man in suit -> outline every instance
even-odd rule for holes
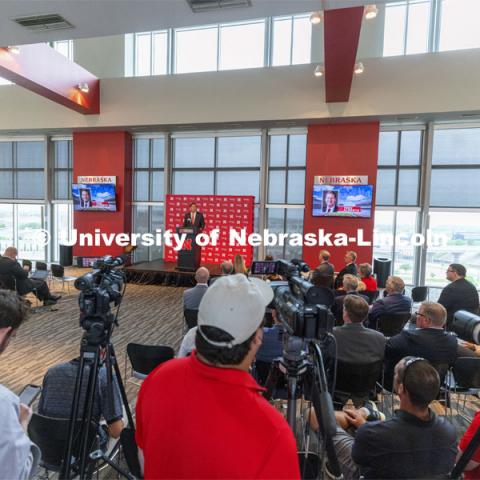
[[[358,285],[358,279],[354,275],[346,274],[343,278],[343,290],[346,291],[344,295],[337,296],[331,308],[332,313],[335,317],[336,321],[336,325],[342,325],[343,321],[343,317],[344,303],[347,297],[354,296],[358,296],[364,300],[368,303],[368,297],[362,295],[357,291]]]
[[[80,197],[81,195],[80,201],[80,205],[82,209],[87,209],[92,207],[94,203],[92,202],[91,197],[90,190],[86,189],[81,189],[80,192]]]
[[[183,301],[184,309],[193,310],[198,310],[199,306],[204,294],[206,293],[208,286],[209,273],[208,269],[204,267],[200,267],[195,274],[196,286],[192,288],[185,291],[183,295]]]
[[[399,360],[406,356],[422,357],[431,362],[444,375],[448,367],[454,363],[458,354],[462,356],[471,356],[468,350],[459,347],[456,337],[452,334],[444,331],[447,315],[446,309],[438,303],[432,302],[422,302],[416,315],[416,328],[413,332],[405,330],[389,339],[386,344],[385,355],[385,385],[388,389],[392,382],[394,369]]]
[[[400,277],[394,276],[389,276],[387,280],[385,289],[387,293],[387,296],[378,300],[373,304],[368,317],[368,327],[376,329],[378,319],[381,315],[385,314],[410,313],[412,303],[411,299],[403,294],[405,287],[404,281]]]
[[[466,268],[460,264],[450,264],[445,275],[451,283],[443,289],[437,303],[443,304],[447,311],[447,328],[449,330],[453,321],[455,312],[459,310],[465,310],[473,313],[477,313],[479,308],[479,296],[476,287],[470,282],[465,279],[466,273]]]
[[[330,263],[330,258],[331,256],[329,251],[325,250],[321,250],[319,253],[319,259],[320,263],[319,266],[322,265],[326,266],[328,268],[328,272],[332,277],[333,279],[334,273],[334,265]]]
[[[337,345],[337,358],[343,362],[354,363],[372,363],[383,359],[384,355],[386,339],[382,333],[364,327],[362,322],[366,319],[369,307],[367,301],[357,295],[346,295],[343,304],[343,326],[338,326],[333,329],[333,335],[335,336]]]
[[[205,228],[205,224],[204,217],[202,213],[198,211],[196,203],[191,203],[189,208],[190,208],[189,212],[186,212],[184,216],[184,227],[194,227],[197,232],[201,232]]]
[[[329,190],[325,192],[324,197],[322,212],[327,213],[332,213],[337,212],[337,194],[334,190]]]
[[[346,274],[350,274],[356,276],[358,275],[357,267],[355,263],[357,258],[356,252],[352,251],[347,251],[344,257],[345,267],[340,271],[335,279],[334,288],[337,289],[341,287],[343,282],[343,276]]]
[[[28,278],[28,267],[24,269],[17,261],[17,257],[18,253],[16,247],[8,247],[0,259],[0,280],[4,283],[6,288],[17,291],[18,295],[24,295],[33,291],[39,300],[43,301],[45,305],[52,305],[56,303],[60,296],[51,295],[48,286],[45,281],[38,279]]]

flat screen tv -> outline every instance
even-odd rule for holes
[[[116,205],[116,192],[114,184],[72,184],[72,196],[75,211],[99,211],[114,212],[117,210]]]
[[[314,185],[313,190],[313,216],[347,217],[371,218],[373,190],[373,185],[353,185],[349,186],[331,185]]]

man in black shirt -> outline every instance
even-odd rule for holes
[[[4,288],[11,290],[16,290],[19,295],[23,295],[32,292],[46,305],[53,305],[62,297],[52,295],[46,282],[40,279],[29,278],[28,271],[21,266],[17,260],[18,253],[16,247],[8,247],[0,258],[0,280]]]
[[[451,283],[443,289],[437,303],[441,304],[447,309],[447,329],[450,329],[455,313],[460,310],[466,310],[473,313],[478,313],[479,305],[479,296],[476,287],[470,282],[465,279],[466,273],[466,268],[460,264],[450,264],[446,273],[446,277]]]
[[[354,251],[347,251],[344,257],[345,266],[338,274],[335,279],[334,286],[335,290],[341,288],[343,283],[343,278],[345,274],[349,274],[357,276],[358,272],[356,263],[357,255]]]
[[[453,469],[456,453],[456,436],[455,427],[445,418],[440,419],[427,406],[437,397],[440,385],[438,373],[426,360],[418,357],[406,357],[399,362],[395,368],[395,389],[400,398],[400,408],[391,420],[368,422],[361,410],[345,410],[347,419],[351,427],[358,429],[354,438],[339,426],[333,439],[340,465],[345,478],[358,478],[360,474],[367,478],[387,479],[392,478],[412,479],[445,476]]]

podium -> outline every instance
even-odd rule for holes
[[[185,234],[186,238],[183,249],[178,252],[177,269],[183,271],[195,271],[199,268],[201,260],[201,247],[195,243],[195,239],[197,232],[195,228],[189,227],[177,227],[177,235]]]

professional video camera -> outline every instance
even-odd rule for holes
[[[107,463],[125,477],[132,478],[130,474],[111,461],[100,447],[100,441],[92,445],[90,434],[100,368],[105,367],[107,372],[106,401],[113,410],[113,381],[115,377],[127,417],[129,426],[133,429],[133,420],[115,353],[111,339],[114,326],[118,324],[118,314],[125,289],[126,279],[124,273],[116,268],[124,264],[124,259],[120,257],[105,256],[93,264],[93,271],[78,278],[74,285],[79,291],[80,325],[85,331],[81,341],[79,365],[76,378],[74,396],[69,423],[67,445],[60,474],[60,479],[70,479],[72,472],[83,480],[91,477],[91,467],[101,460]],[[115,315],[112,311],[111,304],[117,307]],[[74,451],[74,445],[80,445],[79,451]],[[82,420],[78,427],[78,419]],[[81,387],[86,384],[86,388]]]
[[[480,345],[480,316],[470,312],[463,310],[461,310],[454,313],[454,320],[452,324],[452,331],[456,333],[462,340]]]
[[[96,261],[93,266],[93,271],[80,277],[75,281],[74,286],[81,292],[79,296],[80,318],[80,326],[86,330],[90,330],[93,323],[101,322],[107,331],[110,327],[114,317],[111,313],[111,302],[117,307],[121,302],[125,281],[125,276],[123,272],[114,269],[124,263],[123,258],[119,257],[106,256],[101,259]]]
[[[336,321],[327,306],[332,302],[325,302],[324,291],[306,280],[301,274],[309,271],[308,265],[300,260],[279,260],[275,262],[253,262],[250,273],[260,275],[279,274],[285,281],[274,281],[270,284],[275,293],[272,303],[284,328],[283,342],[284,346],[281,360],[274,362],[266,381],[267,392],[266,397],[270,398],[281,373],[286,375],[288,400],[287,409],[287,420],[295,435],[298,423],[296,403],[301,394],[310,401],[321,427],[319,435],[326,455],[309,454],[307,441],[307,456],[303,452],[300,457],[304,478],[307,470],[323,464],[327,457],[332,472],[340,476],[340,469],[333,445],[332,438],[336,430],[336,424],[332,399],[329,391],[324,357],[335,357],[329,352],[335,338],[331,334]],[[327,358],[327,364],[334,365],[331,358]],[[333,294],[328,291],[330,301]],[[303,421],[302,425],[308,425],[308,421]],[[309,436],[302,434],[302,439]]]

